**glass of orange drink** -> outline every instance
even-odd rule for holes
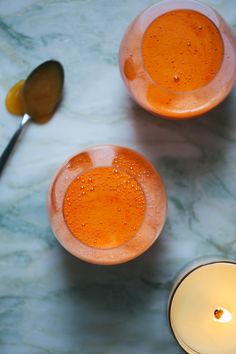
[[[151,163],[138,153],[128,148],[110,145],[102,145],[93,147],[79,153],[68,160],[60,169],[52,181],[49,193],[48,203],[49,217],[53,232],[64,248],[77,257],[91,263],[108,265],[126,262],[140,255],[152,245],[159,235],[165,223],[167,207],[167,200],[164,185],[160,176]]]
[[[220,103],[229,93],[235,83],[236,75],[236,39],[230,28],[221,16],[214,10],[205,4],[192,0],[166,0],[150,7],[143,12],[131,23],[126,32],[121,43],[119,56],[120,70],[124,81],[133,99],[145,109],[155,115],[159,115],[168,118],[181,119],[193,117],[204,113],[210,110]]]

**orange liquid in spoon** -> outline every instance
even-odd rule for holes
[[[22,97],[21,95],[25,80],[20,80],[15,84],[11,87],[6,96],[5,103],[6,108],[8,111],[10,113],[17,116],[23,116],[25,112]],[[50,114],[39,118],[37,118],[37,123],[45,123],[49,121],[53,114]]]
[[[21,91],[25,82],[25,80],[21,80],[18,82],[13,86],[11,88],[8,92],[5,100],[5,104],[8,111],[9,112],[14,115],[18,115],[21,116],[24,114],[24,110],[23,103],[21,97]]]

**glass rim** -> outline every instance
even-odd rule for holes
[[[65,161],[57,171],[52,179],[48,193],[48,211],[50,224],[55,237],[66,250],[78,258],[93,264],[108,265],[124,263],[139,256],[147,250],[155,241],[159,236],[164,227],[168,208],[167,198],[165,186],[162,178],[156,169],[148,159],[138,152],[128,147],[110,144],[102,144],[86,148],[78,152]],[[147,195],[147,191],[150,193],[150,186],[146,187],[144,182],[141,183],[138,177],[133,176],[139,184],[144,194],[146,204],[146,208],[143,221],[139,229],[134,234],[132,238],[126,242],[116,247],[110,248],[98,248],[90,246],[82,242],[71,233],[65,222],[63,212],[63,203],[67,188],[77,176],[82,173],[76,174],[76,169],[73,173],[70,178],[67,166],[72,159],[83,153],[95,152],[99,150],[112,149],[115,151],[123,150],[127,150],[132,154],[145,162],[145,169],[148,166],[153,175],[152,179],[155,186],[153,195],[156,196],[158,187],[161,192],[159,198],[163,197],[163,201],[157,209],[161,211],[160,222],[150,233],[143,243],[141,241],[146,234],[151,222],[154,218],[154,213],[151,209],[150,199],[154,196],[150,196],[148,200],[146,199]],[[52,219],[55,218],[52,205],[53,197],[57,194],[61,194],[59,203],[60,207],[56,217],[57,221],[54,223]],[[56,223],[60,223],[60,231],[56,230]],[[100,167],[113,167],[108,165],[101,165]],[[98,167],[97,165],[92,165],[91,169]],[[86,168],[83,172],[89,171]],[[67,176],[67,182],[64,182]],[[145,193],[145,188],[148,189]]]

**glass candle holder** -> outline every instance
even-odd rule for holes
[[[151,163],[138,153],[128,148],[109,145],[90,147],[70,158],[59,170],[53,180],[50,187],[48,201],[49,218],[52,229],[57,239],[65,249],[75,256],[90,263],[107,265],[124,263],[138,256],[148,249],[158,237],[165,223],[167,208],[167,200],[164,185],[160,176]]]
[[[152,114],[174,119],[183,119],[197,116],[210,110],[222,102],[232,89],[236,78],[236,39],[231,29],[217,11],[202,3],[192,0],[167,0],[152,6],[144,11],[131,23],[126,32],[121,43],[119,55],[120,72],[132,98],[141,106]],[[213,35],[217,36],[222,53],[222,57],[218,68],[214,74],[209,66],[208,73],[200,73],[200,66],[194,65],[196,59],[202,65],[209,65],[210,52],[212,66],[217,58],[214,54],[214,41]],[[193,89],[189,89],[192,76],[187,77],[187,67],[191,69],[192,74],[199,83],[195,85]],[[177,35],[177,23],[184,27],[187,17],[189,28],[181,27],[179,31],[181,38],[174,39]],[[178,53],[178,65],[175,69],[175,51],[178,51],[178,45],[182,48],[183,52]],[[199,41],[197,46],[193,46],[193,41],[201,35],[205,42]],[[173,83],[164,82],[171,72]],[[150,31],[149,39],[152,49],[144,40]],[[160,46],[160,53],[152,51],[156,44]],[[174,41],[173,48],[167,45],[169,38]],[[173,22],[173,31],[168,32],[168,27]],[[159,56],[166,54],[166,61]],[[144,61],[144,46],[147,51]],[[154,22],[160,18],[160,25]],[[163,15],[167,15],[165,24]],[[185,13],[185,20],[180,18]],[[167,18],[173,15],[173,20]],[[151,32],[156,25],[156,31]],[[181,83],[183,83],[183,90],[181,90]],[[152,69],[153,76],[149,73]],[[153,69],[149,66],[153,63]],[[166,27],[162,28],[163,22]],[[193,19],[191,24],[191,15]]]
[[[235,339],[236,327],[236,263],[232,261],[218,260],[197,265],[179,278],[175,285],[170,298],[169,307],[169,323],[174,336],[180,346],[189,354],[232,354],[236,353],[236,343]]]

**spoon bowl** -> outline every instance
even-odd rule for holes
[[[37,123],[45,123],[52,116],[62,98],[64,79],[64,73],[63,66],[58,61],[50,60],[41,64],[33,70],[27,78],[22,89],[21,96],[25,114],[24,114],[19,127],[12,137],[2,154],[0,158],[0,175],[15,145],[24,129],[29,123],[32,120]]]
[[[58,61],[50,60],[43,63],[33,70],[27,78],[24,84],[21,94],[25,113],[27,113],[36,123],[41,122],[42,118],[49,115],[52,115],[61,99],[62,95],[63,86],[64,80],[64,71],[62,65]]]

